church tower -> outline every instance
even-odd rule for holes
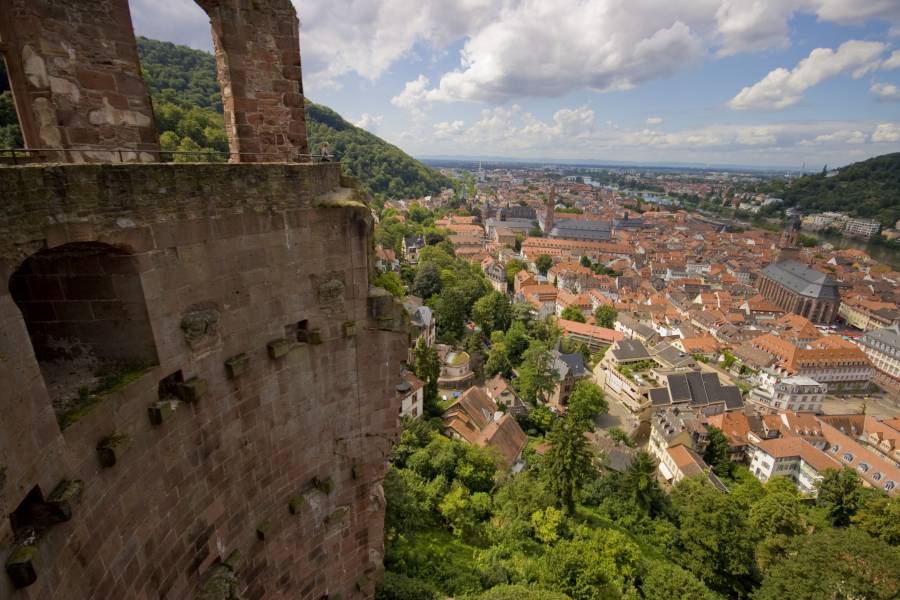
[[[777,259],[777,263],[788,260],[798,260],[800,256],[800,246],[799,239],[801,222],[799,216],[794,216],[790,223],[788,223],[781,235],[778,246],[779,251]]]
[[[547,200],[545,209],[544,226],[544,232],[548,237],[554,226],[555,222],[556,189],[554,185],[550,190]]]

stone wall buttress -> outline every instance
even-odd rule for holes
[[[291,0],[260,0],[250,3],[239,0],[197,0],[210,17],[216,54],[218,77],[222,90],[225,122],[233,162],[273,162],[296,160],[309,152],[306,125],[299,42],[299,22]]]

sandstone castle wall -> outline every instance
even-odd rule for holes
[[[9,282],[29,255],[47,258],[44,270],[29,275],[25,291],[0,287],[0,458],[0,512],[10,516],[37,486],[45,503],[62,481],[80,481],[84,489],[71,503],[71,519],[47,526],[37,541],[36,582],[17,591],[10,576],[0,576],[2,598],[190,598],[235,551],[241,556],[233,571],[245,598],[370,598],[380,565],[384,506],[380,486],[399,416],[394,393],[407,342],[400,317],[368,288],[371,224],[368,210],[340,186],[339,165],[153,165],[69,165],[0,168],[0,188],[6,191],[0,211],[0,274]],[[88,409],[68,415],[61,430],[27,328],[38,314],[47,322],[75,320],[80,304],[96,312],[99,301],[57,282],[68,273],[101,286],[106,274],[135,273],[139,286],[107,291],[107,301],[119,299],[147,310],[150,339],[135,339],[132,330],[118,331],[113,317],[107,336],[137,345],[151,343],[157,357],[129,383],[102,396]],[[17,546],[11,519],[0,520],[0,561],[6,562]],[[104,466],[98,445],[125,436],[113,466]],[[162,401],[175,409],[155,425],[149,412]],[[46,305],[43,310],[22,310],[22,302]],[[160,389],[163,381],[175,381],[175,391]],[[103,253],[84,256],[87,246]]]

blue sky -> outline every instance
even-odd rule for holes
[[[720,163],[815,168],[840,165],[900,149],[900,0],[416,0],[307,0],[297,5],[301,23],[301,46],[306,94],[416,156],[473,156]],[[136,33],[204,49],[212,48],[207,17],[191,0],[130,0]]]

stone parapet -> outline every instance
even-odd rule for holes
[[[22,598],[192,598],[225,587],[245,598],[371,598],[381,568],[384,504],[381,483],[399,426],[396,388],[409,337],[393,302],[369,288],[373,224],[369,210],[341,181],[339,164],[120,164],[0,167],[0,272],[0,412],[0,512],[16,517],[0,521],[0,598]],[[60,490],[72,490],[75,481],[79,492],[64,494],[67,519],[48,519],[60,504]]]

